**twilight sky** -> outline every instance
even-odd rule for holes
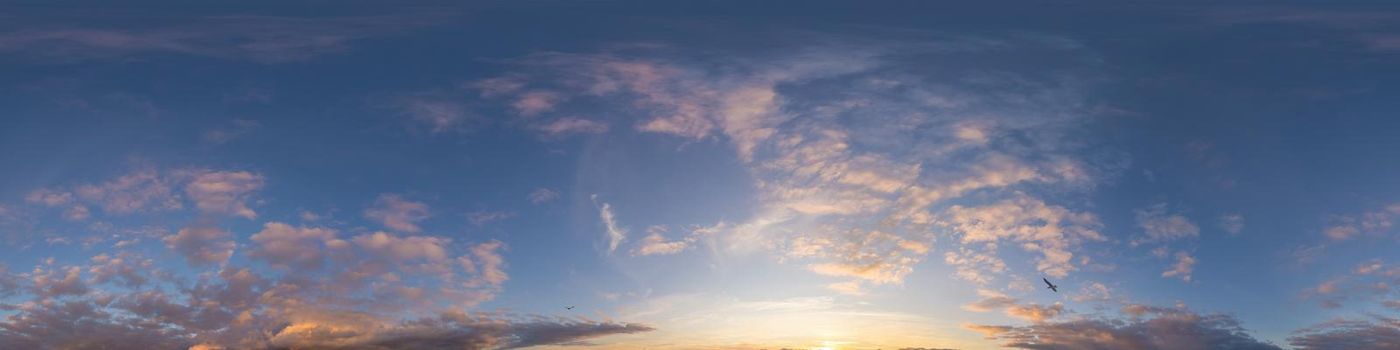
[[[1400,349],[1400,18],[1400,5],[1381,2],[1268,4],[997,1],[962,6],[948,2],[491,2],[265,1],[184,3],[73,1],[0,4],[0,349],[551,349]],[[1059,293],[1045,289],[1041,277],[1059,284]]]

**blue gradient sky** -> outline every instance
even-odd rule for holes
[[[997,2],[975,5],[924,2],[506,3],[254,2],[213,4],[16,3],[0,6],[0,270],[0,348],[82,348],[102,343],[123,348],[454,348],[585,347],[631,349],[1117,348],[1122,349],[1384,349],[1400,334],[1400,227],[1400,98],[1400,7],[1384,3],[1196,4]],[[1058,294],[1044,289],[1043,276],[1061,285]]]

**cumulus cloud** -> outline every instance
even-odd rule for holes
[[[1191,281],[1193,268],[1196,263],[1196,259],[1188,253],[1184,251],[1180,251],[1175,254],[1176,262],[1169,270],[1165,271],[1160,275],[1163,277],[1175,277],[1187,282]]]
[[[1257,340],[1248,334],[1239,321],[1228,315],[1211,314],[1203,315],[1187,311],[1153,308],[1140,313],[1138,317],[1126,319],[1079,319],[1060,322],[1044,322],[1023,326],[967,325],[968,329],[982,333],[990,339],[1001,340],[1004,347],[1026,349],[1054,349],[1153,350],[1188,349],[1282,350],[1278,346]]]
[[[265,259],[271,265],[285,268],[308,269],[319,269],[325,260],[325,248],[338,250],[345,249],[349,243],[336,237],[336,232],[330,229],[309,227],[295,227],[287,224],[276,222],[265,223],[262,230],[252,235],[249,239],[257,245],[249,255]]]
[[[42,188],[30,192],[25,197],[25,202],[41,204],[45,206],[52,207],[65,205],[73,202],[73,195],[68,192]]]
[[[184,208],[174,188],[176,180],[163,175],[152,169],[143,169],[119,177],[113,180],[99,184],[82,185],[75,188],[74,192],[85,201],[95,204],[102,208],[104,212],[118,214],[128,214],[149,211],[163,211],[174,210]]]
[[[189,263],[199,265],[223,263],[231,257],[235,245],[229,233],[223,229],[217,227],[197,225],[181,229],[175,234],[167,236],[163,239],[167,246],[184,256]]]
[[[69,295],[84,295],[91,289],[82,277],[82,269],[77,266],[70,266],[65,268],[36,268],[32,273],[32,286],[35,295],[42,299],[46,299]]]
[[[244,171],[231,172],[223,171],[209,171],[195,173],[192,180],[185,186],[185,193],[194,202],[199,210],[206,213],[232,215],[243,217],[249,219],[256,219],[256,213],[246,205],[248,195],[262,187],[264,181],[261,175]]]
[[[1356,215],[1343,215],[1334,218],[1335,224],[1326,228],[1323,233],[1328,237],[1334,240],[1345,240],[1363,234],[1376,235],[1391,231],[1395,221],[1400,217],[1400,203],[1386,206],[1380,209],[1366,212]]]
[[[1033,303],[1022,303],[1018,300],[996,291],[982,289],[977,292],[983,299],[973,303],[961,306],[966,310],[976,312],[988,312],[1002,309],[1007,316],[1031,322],[1039,323],[1058,316],[1066,312],[1063,305],[1057,303],[1052,305],[1046,306]]]
[[[118,282],[125,287],[137,288],[146,284],[148,280],[147,272],[155,270],[154,261],[129,252],[123,252],[113,256],[104,253],[91,257],[91,266],[87,269],[92,284],[98,285],[110,282]]]
[[[43,188],[32,191],[25,197],[27,202],[46,207],[63,207],[62,218],[72,221],[83,221],[94,216],[93,208],[98,208],[107,214],[127,215],[141,213],[174,211],[185,209],[186,200],[193,201],[194,207],[202,213],[220,216],[228,215],[254,219],[257,215],[247,204],[252,194],[263,187],[263,178],[260,174],[244,171],[235,171],[200,169],[179,169],[164,171],[153,168],[142,168],[101,183],[76,185],[69,190],[58,188]]]
[[[1099,282],[1094,282],[1084,285],[1078,293],[1071,298],[1076,301],[1080,302],[1091,301],[1106,301],[1110,300],[1113,294],[1112,289],[1105,285]]]
[[[1056,304],[1048,306],[1044,306],[1035,304],[1026,304],[1024,305],[1014,305],[1007,308],[1005,312],[1009,316],[1027,321],[1039,323],[1058,316],[1064,312],[1064,307],[1060,304]]]
[[[1087,142],[1068,136],[1084,122],[1083,88],[1089,82],[1072,73],[1048,77],[1020,66],[991,63],[979,70],[907,71],[899,61],[916,56],[922,61],[945,59],[946,49],[969,55],[1005,55],[1005,40],[952,40],[897,54],[884,45],[820,45],[777,52],[759,59],[736,58],[701,65],[666,53],[538,53],[510,62],[516,67],[499,76],[471,83],[483,96],[508,109],[534,91],[551,91],[572,102],[593,104],[615,112],[609,120],[632,119],[635,131],[673,136],[680,143],[724,141],[754,178],[756,206],[752,216],[730,225],[714,238],[718,254],[777,253],[779,261],[803,264],[813,273],[850,279],[837,285],[848,291],[855,284],[899,284],[929,253],[940,230],[930,227],[947,223],[945,209],[956,203],[969,210],[982,206],[963,201],[970,194],[1023,207],[1027,217],[1015,219],[955,247],[959,253],[969,246],[978,250],[944,257],[947,262],[978,262],[976,266],[959,267],[960,275],[983,280],[1007,270],[994,244],[1012,244],[1039,256],[1035,269],[1058,277],[1072,272],[1081,241],[1100,241],[1097,218],[1039,200],[1030,187],[1061,185],[1075,190],[1091,188],[1106,167],[1075,156]],[[1058,58],[1083,55],[1060,39],[1042,41],[1007,38],[1018,48]],[[642,242],[653,253],[679,251],[687,240],[648,235]],[[608,242],[621,241],[620,229],[608,229]],[[1064,72],[1090,71],[1077,63],[1062,67]],[[972,229],[976,222],[952,222],[951,226]]]
[[[91,213],[89,209],[85,206],[80,205],[76,205],[69,208],[63,212],[63,217],[68,220],[73,221],[80,221],[85,220],[91,217]]]
[[[193,282],[153,269],[150,260],[131,253],[93,255],[86,270],[78,266],[56,267],[49,263],[35,269],[27,282],[9,273],[0,274],[6,296],[31,296],[35,300],[19,304],[0,322],[0,348],[86,348],[97,346],[150,349],[399,348],[496,349],[551,345],[576,345],[601,336],[651,331],[652,327],[636,324],[463,311],[495,296],[509,279],[502,241],[490,241],[456,247],[446,238],[426,236],[398,236],[384,232],[364,234],[341,241],[334,230],[318,227],[300,227],[273,222],[251,237],[254,245],[248,259],[281,267],[263,274],[224,263],[214,271],[205,270]],[[171,238],[174,249],[180,250],[188,241],[210,241],[202,231],[187,230]],[[209,260],[228,259],[215,249],[192,249],[194,257],[219,256]],[[98,285],[127,287],[95,290]],[[441,314],[436,318],[417,318],[424,314]]]
[[[810,271],[823,275],[841,277],[851,277],[863,281],[878,284],[895,284],[902,283],[904,277],[912,271],[912,266],[918,262],[919,257],[927,253],[928,247],[920,242],[905,239],[896,235],[876,230],[867,231],[859,230],[852,230],[844,233],[847,238],[816,250],[814,255],[826,257],[834,261],[807,265]]]
[[[1359,264],[1350,271],[1346,273],[1330,277],[1311,288],[1306,289],[1302,293],[1303,297],[1316,300],[1323,306],[1329,308],[1337,308],[1343,306],[1344,302],[1376,302],[1384,306],[1394,305],[1391,300],[1383,300],[1400,286],[1400,266],[1378,259],[1373,259]]]
[[[969,311],[978,312],[988,312],[1007,308],[1016,304],[1017,300],[1002,293],[990,290],[982,289],[977,292],[983,298],[976,302],[969,304],[963,305],[962,308]]]
[[[990,282],[995,276],[1006,270],[1005,262],[994,255],[965,248],[960,248],[959,250],[946,252],[943,259],[945,263],[955,267],[955,277],[982,285]]]
[[[472,271],[481,277],[486,284],[492,286],[499,286],[505,282],[509,278],[504,270],[505,266],[504,258],[500,255],[500,251],[506,248],[503,242],[493,240],[489,242],[479,244],[471,248],[471,254],[475,261],[476,269]]]
[[[374,205],[364,211],[364,216],[369,219],[377,221],[389,229],[412,233],[421,231],[418,223],[428,218],[430,213],[427,205],[423,203],[407,200],[396,194],[381,194],[377,199]]]
[[[379,256],[386,257],[394,261],[424,260],[433,261],[440,261],[448,258],[445,245],[448,243],[447,239],[428,236],[417,236],[399,237],[385,232],[377,232],[372,234],[357,236],[352,239],[355,244]]]
[[[1021,196],[1014,199],[1002,201],[988,206],[974,207],[953,206],[946,211],[946,225],[962,234],[961,241],[965,243],[992,243],[1002,240],[1016,241],[1024,250],[1041,253],[1042,257],[1037,264],[1037,270],[1053,277],[1063,277],[1075,269],[1070,248],[1085,241],[1100,241],[1107,240],[1097,230],[1102,226],[1094,215],[1087,213],[1076,213],[1062,207],[1049,205],[1037,199]]]

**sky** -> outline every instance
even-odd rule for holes
[[[1294,349],[1400,349],[1400,19],[1400,5],[1386,2],[1278,2],[992,1],[556,2],[205,1],[195,2],[15,1],[0,5],[0,343],[2,349]]]

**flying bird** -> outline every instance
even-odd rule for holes
[[[1042,280],[1046,283],[1048,287],[1047,288],[1057,293],[1058,291],[1058,286],[1055,285],[1051,283],[1048,279],[1042,278]]]

